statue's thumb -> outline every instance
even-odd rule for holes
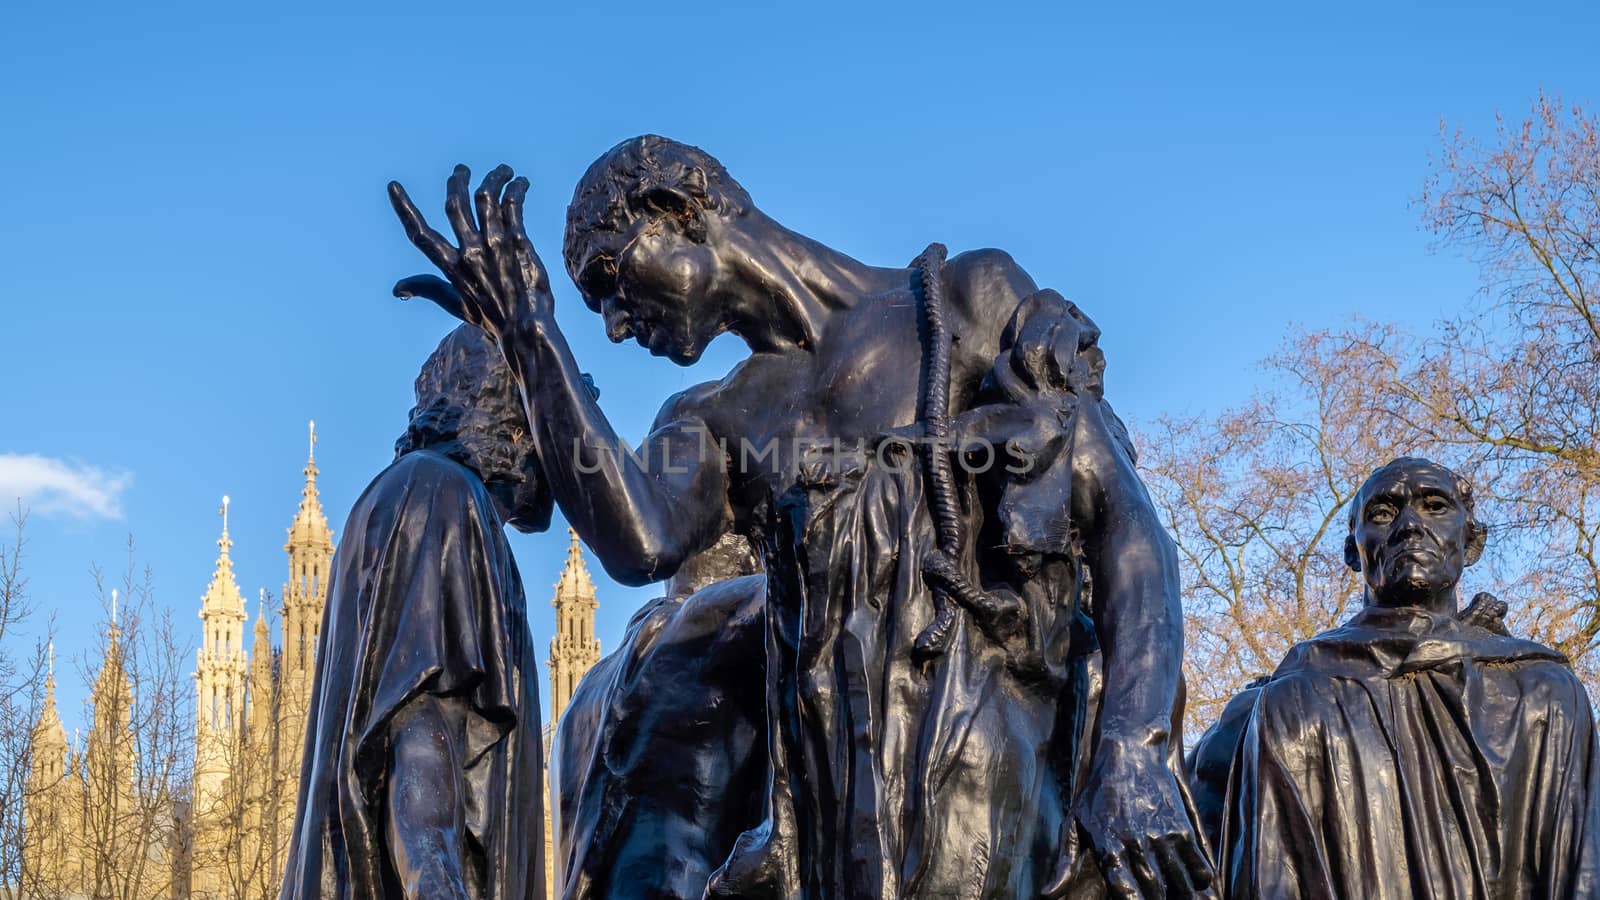
[[[423,274],[400,279],[394,286],[393,295],[401,299],[409,299],[413,297],[421,297],[432,301],[459,318],[464,310],[460,296],[453,286],[438,276]]]

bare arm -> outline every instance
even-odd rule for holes
[[[721,455],[705,424],[682,395],[668,402],[637,452],[619,438],[584,383],[563,335],[551,325],[534,324],[501,340],[522,387],[543,471],[564,514],[593,550],[610,576],[625,584],[640,585],[670,577],[688,557],[712,544],[726,527],[728,479]]]
[[[1085,398],[1078,417],[1074,459],[1074,517],[1086,539],[1087,561],[1094,578],[1094,622],[1105,660],[1104,697],[1100,743],[1148,747],[1165,755],[1170,734],[1172,712],[1177,699],[1183,643],[1179,572],[1175,547],[1161,523],[1128,454],[1115,433],[1110,411],[1103,402]]]
[[[1020,302],[1000,340],[1002,351],[990,372],[991,385],[1008,401],[974,411],[972,426],[991,433],[991,444],[1019,448],[1036,463],[1002,494],[1001,518],[1012,546],[1048,553],[1069,553],[1074,534],[1092,582],[1091,610],[1102,653],[1103,684],[1090,755],[1091,768],[1073,798],[1056,872],[1043,894],[1064,897],[1083,885],[1086,843],[1114,898],[1202,896],[1213,877],[1172,767],[1173,713],[1180,693],[1183,638],[1176,553],[1138,477],[1123,427],[1104,400],[1098,328],[1072,304],[1047,289]]]
[[[430,228],[399,184],[390,183],[391,200],[412,241],[449,279],[418,275],[396,284],[397,296],[426,296],[462,320],[481,327],[498,342],[519,382],[544,472],[566,517],[595,552],[608,573],[623,584],[638,585],[669,577],[688,556],[714,542],[727,522],[727,474],[704,423],[684,401],[669,403],[638,452],[619,438],[584,383],[577,363],[555,321],[547,273],[525,234],[521,207],[529,184],[502,165],[486,176],[474,199],[468,196],[468,171],[459,165],[447,184],[447,213],[460,244],[459,250]]]
[[[1093,616],[1103,656],[1103,690],[1090,774],[1074,809],[1074,820],[1095,853],[1114,897],[1154,897],[1203,895],[1213,876],[1171,766],[1173,717],[1180,691],[1183,636],[1177,553],[1136,473],[1120,424],[1103,400],[1086,391],[1077,415],[1073,467],[1073,516],[1085,541],[1086,561],[1093,579]]]

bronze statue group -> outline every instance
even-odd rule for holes
[[[712,156],[687,145],[650,135],[622,142],[588,168],[567,211],[565,268],[610,335],[687,366],[723,331],[739,335],[751,352],[732,372],[669,397],[637,449],[615,434],[555,320],[548,273],[522,227],[528,182],[500,166],[473,190],[462,166],[447,182],[448,239],[430,226],[397,183],[389,191],[408,236],[440,272],[401,280],[395,293],[429,299],[464,321],[425,364],[397,458],[355,503],[338,553],[323,633],[284,897],[454,900],[578,898],[1567,898],[1600,896],[1600,801],[1592,704],[1564,657],[1506,632],[1503,607],[1487,596],[1462,609],[1458,584],[1485,544],[1469,483],[1426,459],[1398,459],[1373,473],[1351,504],[1346,559],[1367,583],[1361,611],[1341,627],[1296,645],[1275,673],[1244,690],[1183,757],[1182,629],[1177,555],[1138,477],[1127,432],[1104,396],[1098,327],[1000,251],[925,251],[906,267],[871,267],[774,222]],[[535,660],[520,581],[501,526],[543,530],[555,504],[615,580],[664,587],[630,622],[623,643],[587,674],[552,739],[546,798]],[[555,872],[542,865],[544,803],[556,827]]]

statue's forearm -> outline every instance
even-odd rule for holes
[[[674,434],[658,429],[637,452],[619,438],[590,391],[562,334],[552,325],[523,328],[505,347],[507,358],[520,383],[543,472],[562,511],[614,579],[632,586],[669,577],[686,558],[716,538],[727,493],[721,457],[711,458],[701,450],[704,434]]]
[[[1080,511],[1094,584],[1094,620],[1105,663],[1100,739],[1129,747],[1145,745],[1164,750],[1171,736],[1172,714],[1179,690],[1184,643],[1177,552],[1137,474],[1116,418],[1101,401],[1081,404],[1077,448],[1082,476],[1075,484],[1074,506]]]
[[[1165,752],[1171,736],[1171,719],[1180,681],[1183,638],[1176,555],[1151,511],[1136,511],[1123,517],[1102,540],[1097,555],[1101,564],[1095,567],[1095,621],[1104,659],[1103,701],[1099,739],[1128,747],[1143,745]]]

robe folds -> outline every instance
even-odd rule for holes
[[[281,900],[374,900],[407,896],[387,840],[386,783],[390,757],[390,723],[407,704],[430,695],[459,719],[460,745],[447,750],[460,763],[456,787],[465,832],[457,857],[429,863],[456,868],[473,900],[532,900],[544,897],[540,721],[534,650],[526,618],[522,585],[499,518],[478,475],[435,451],[421,450],[405,454],[376,478],[354,505],[336,552],[318,648],[296,816]]]
[[[1232,764],[1219,860],[1229,898],[1376,900],[1520,900],[1600,897],[1600,778],[1591,701],[1564,657],[1547,647],[1422,610],[1367,608],[1344,626],[1297,645],[1259,692]]]
[[[800,847],[798,896],[810,898],[1006,898],[1036,895],[1058,860],[1058,841],[1069,798],[1066,772],[1051,764],[1076,737],[1060,686],[1075,661],[1072,638],[1078,606],[1075,581],[1025,596],[1037,641],[1056,676],[1054,689],[1023,683],[1008,669],[1006,655],[962,614],[947,652],[924,668],[911,657],[913,642],[935,617],[934,597],[917,564],[936,547],[934,529],[920,466],[890,467],[869,462],[860,468],[815,469],[781,502],[778,552],[769,556],[769,664],[778,729],[772,744],[777,814],[793,821]]]

